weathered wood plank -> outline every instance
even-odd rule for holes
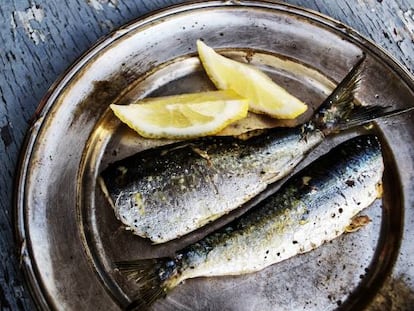
[[[165,0],[122,1],[118,0],[81,0],[59,1],[33,0],[11,0],[0,3],[0,65],[1,72],[0,87],[0,248],[0,310],[33,310],[34,306],[23,284],[18,265],[18,247],[13,240],[12,198],[13,182],[18,155],[31,118],[40,100],[52,83],[84,52],[99,38],[121,25],[154,10],[170,5],[189,1]],[[288,3],[306,7],[330,16],[351,26],[387,50],[413,73],[414,63],[414,5],[412,0],[383,1],[379,0],[340,0],[336,1],[316,0],[289,0]]]
[[[34,307],[27,292],[23,286],[17,256],[18,249],[13,240],[12,205],[13,178],[19,151],[30,120],[40,100],[52,83],[84,52],[97,40],[122,24],[149,12],[180,1],[142,1],[142,5],[138,2],[98,1],[80,1],[54,2],[44,1],[10,1],[0,4],[0,21],[1,25],[0,38],[3,45],[0,49],[0,67],[2,71],[2,78],[0,82],[0,153],[1,157],[0,166],[0,231],[0,260],[1,264],[0,277],[0,310],[33,310]]]
[[[374,42],[386,50],[393,56],[406,68],[413,74],[414,72],[414,2],[410,0],[387,1],[377,0],[349,1],[330,1],[312,0],[308,1],[294,0],[289,1],[289,3],[308,8],[329,16],[351,26],[361,34]]]

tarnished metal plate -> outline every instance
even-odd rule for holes
[[[170,254],[237,214],[233,214],[209,227],[177,241],[155,246],[125,230],[114,214],[97,184],[97,175],[108,163],[144,149],[168,142],[142,139],[119,122],[107,108],[111,102],[127,103],[134,99],[150,95],[165,95],[213,89],[197,60],[195,43],[200,37],[211,46],[234,58],[257,65],[301,99],[316,107],[346,74],[361,54],[366,54],[365,69],[357,97],[362,103],[388,105],[399,108],[414,104],[414,83],[412,77],[383,51],[345,26],[315,13],[282,4],[253,1],[212,1],[183,5],[162,11],[123,27],[101,41],[78,61],[54,86],[44,99],[38,118],[31,129],[23,152],[16,193],[17,231],[22,247],[22,264],[32,292],[41,309],[74,310],[118,310],[128,305],[137,293],[136,285],[113,269],[113,261],[162,256]],[[365,210],[373,222],[354,234],[347,234],[307,254],[298,256],[251,275],[214,278],[203,278],[186,281],[153,306],[155,310],[321,310],[363,308],[374,310],[410,309],[414,304],[414,254],[413,165],[414,127],[410,120],[412,113],[378,121],[376,125],[385,145],[386,172],[384,178],[384,198]],[[354,131],[326,141],[303,163],[302,167],[346,137],[358,134]]]

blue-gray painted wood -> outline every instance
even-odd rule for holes
[[[0,310],[33,310],[34,306],[24,285],[20,271],[18,257],[19,245],[15,244],[13,237],[14,228],[12,205],[13,181],[20,149],[31,120],[42,97],[54,81],[84,52],[97,40],[119,26],[150,12],[171,5],[189,1],[169,0],[79,0],[57,1],[35,0],[10,0],[0,2],[0,167]],[[408,0],[287,0],[288,3],[312,9],[332,17],[352,27],[391,53],[401,64],[414,74],[414,0]]]

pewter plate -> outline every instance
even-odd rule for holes
[[[313,12],[283,4],[254,1],[212,1],[187,4],[168,9],[126,25],[102,40],[80,59],[52,88],[41,103],[41,109],[30,131],[22,155],[16,192],[16,227],[21,246],[22,265],[33,295],[40,309],[49,310],[118,310],[127,306],[137,294],[137,286],[113,268],[113,261],[163,256],[170,254],[236,216],[237,212],[200,231],[168,244],[155,246],[127,231],[116,218],[97,184],[97,177],[107,164],[141,150],[169,142],[142,139],[119,122],[108,109],[110,102],[127,103],[146,96],[164,95],[213,89],[196,58],[195,42],[199,38],[228,56],[259,67],[314,109],[346,74],[361,55],[366,54],[363,78],[357,97],[362,103],[386,105],[401,108],[414,104],[414,83],[412,77],[382,50],[344,25]],[[414,235],[413,184],[414,127],[410,120],[412,113],[376,121],[374,127],[383,140],[386,171],[384,178],[384,198],[365,210],[373,222],[356,233],[344,235],[310,253],[298,256],[250,275],[188,280],[152,306],[154,310],[330,310],[334,309],[409,310],[414,306]],[[302,163],[302,167],[340,141],[364,130],[360,129],[327,140]]]

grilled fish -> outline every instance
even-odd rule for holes
[[[296,255],[310,251],[344,233],[352,222],[353,217],[376,200],[382,194],[381,187],[384,166],[379,142],[376,136],[367,135],[357,137],[347,141],[320,158],[291,178],[273,195],[269,197],[230,224],[177,252],[174,258],[166,258],[120,262],[116,266],[136,280],[140,289],[139,298],[132,306],[145,309],[156,299],[164,295],[185,280],[190,278],[229,275],[239,275],[254,272]]]
[[[142,152],[112,164],[101,173],[101,184],[115,211],[116,216],[137,235],[149,239],[154,243],[162,243],[180,237],[237,208],[264,190],[270,184],[289,174],[298,163],[328,135],[353,125],[370,120],[384,113],[383,107],[373,106],[368,108],[356,105],[354,101],[354,93],[358,84],[363,58],[357,64],[321,106],[310,121],[300,127],[287,129],[277,129],[244,141],[231,137],[211,137],[190,141],[186,141]]]

